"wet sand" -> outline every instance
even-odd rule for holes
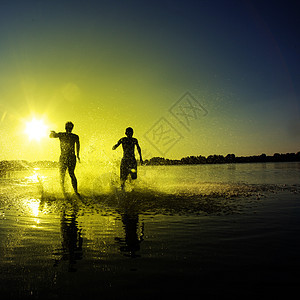
[[[299,272],[300,195],[298,186],[256,186],[232,185],[230,190],[236,192],[228,194],[224,185],[219,192],[197,195],[171,194],[136,189],[125,193],[117,192],[93,195],[83,194],[81,200],[72,195],[65,199],[58,193],[39,191],[35,182],[15,181],[12,189],[11,178],[9,183],[2,181],[0,217],[0,244],[1,250],[0,267],[1,299],[58,299],[69,297],[74,299],[106,297],[110,299],[159,298],[169,296],[202,297],[214,299],[229,296],[241,299],[280,296],[288,297],[297,291],[300,277]]]

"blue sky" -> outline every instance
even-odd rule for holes
[[[0,159],[56,159],[58,146],[46,139],[35,145],[25,138],[22,129],[26,121],[33,115],[44,119],[51,129],[63,130],[65,121],[72,120],[75,124],[74,130],[82,137],[83,151],[87,157],[97,156],[101,153],[109,157],[111,145],[122,136],[127,125],[134,127],[136,135],[148,156],[164,155],[171,158],[178,158],[189,155],[227,154],[248,155],[281,152],[296,152],[300,150],[299,73],[299,4],[295,1],[126,1],[0,1],[0,116],[0,145],[3,150]],[[209,113],[192,121],[188,131],[172,117],[169,110],[186,92],[190,92]],[[161,151],[145,138],[145,133],[161,118],[165,119],[184,137],[166,152]]]

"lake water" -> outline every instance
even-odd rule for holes
[[[138,168],[138,182],[128,184],[124,193],[118,187],[118,166],[97,164],[89,165],[82,163],[76,169],[81,199],[72,195],[68,177],[66,181],[69,192],[67,198],[61,194],[57,169],[8,172],[0,177],[0,283],[1,299],[46,299],[106,297],[110,299],[159,298],[170,296],[200,296],[214,299],[225,296],[242,299],[264,296],[293,295],[299,286],[300,214],[300,163],[268,163],[178,166],[145,166]]]

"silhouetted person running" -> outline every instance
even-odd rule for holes
[[[55,131],[51,131],[50,138],[59,138],[60,142],[61,153],[59,163],[60,161],[60,175],[62,190],[65,195],[65,186],[64,188],[65,175],[67,168],[69,173],[74,191],[78,195],[77,185],[77,181],[76,177],[74,173],[76,165],[75,145],[76,143],[76,148],[77,158],[80,163],[79,153],[80,147],[79,136],[75,134],[71,133],[73,129],[74,125],[72,122],[67,122],[65,125],[66,132],[62,132],[56,133]]]
[[[121,187],[123,190],[125,183],[125,182],[129,174],[130,174],[132,179],[137,179],[137,162],[135,158],[135,145],[140,156],[140,160],[141,164],[143,163],[141,151],[141,149],[136,138],[133,138],[133,129],[130,127],[128,127],[125,132],[125,133],[127,137],[124,137],[119,140],[117,144],[112,147],[114,151],[118,146],[122,144],[123,150],[123,157],[121,161],[120,169],[120,173]]]

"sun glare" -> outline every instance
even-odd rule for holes
[[[34,118],[32,120],[26,123],[26,127],[25,132],[28,136],[30,140],[32,140],[41,141],[39,140],[47,135],[47,131],[48,129],[43,120],[38,120]]]

